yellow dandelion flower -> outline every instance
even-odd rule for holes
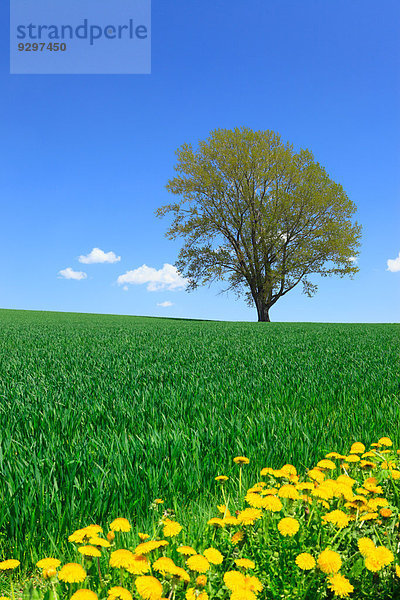
[[[4,596],[0,596],[0,600],[12,600],[8,597]]]
[[[225,524],[223,519],[216,517],[212,518],[206,523],[209,525],[223,528],[224,526],[225,528]]]
[[[209,562],[209,563],[217,565],[222,563],[223,561],[223,555],[217,549],[213,548],[210,547],[203,551],[203,554]]]
[[[375,550],[376,555],[381,561],[384,566],[388,566],[390,564],[394,561],[394,556],[392,552],[387,548],[384,546],[378,546]]]
[[[378,518],[378,513],[374,512],[370,512],[360,516],[360,520],[365,521],[370,520],[374,520]]]
[[[297,475],[297,470],[295,466],[291,464],[285,464],[281,469],[282,472],[289,476],[292,475]]]
[[[88,589],[79,589],[71,596],[71,600],[98,600],[98,597],[96,593]]]
[[[19,561],[15,559],[9,559],[0,562],[0,570],[2,571],[6,571],[13,570],[16,568],[20,565],[20,561]]]
[[[391,447],[393,444],[392,440],[388,437],[383,437],[378,440],[378,444],[381,445],[388,447]]]
[[[229,571],[224,574],[223,579],[225,584],[227,588],[233,591],[237,590],[237,589],[245,586],[245,576],[239,571]]]
[[[388,508],[381,508],[380,513],[381,516],[385,518],[388,518],[392,516],[392,510]]]
[[[317,467],[324,470],[332,470],[336,469],[336,465],[333,461],[326,459],[322,459],[317,463]]]
[[[223,519],[224,525],[228,526],[237,525],[239,522],[237,518],[232,516],[227,516]]]
[[[328,513],[322,517],[323,521],[331,523],[341,529],[346,527],[349,523],[349,517],[343,511],[339,510],[335,510]]]
[[[264,499],[263,497],[256,493],[247,493],[245,497],[246,502],[252,507],[255,508],[261,508],[263,507]]]
[[[372,469],[376,468],[376,464],[370,461],[362,460],[360,462],[360,467],[364,469]]]
[[[206,557],[201,555],[197,554],[189,557],[186,561],[187,566],[190,570],[195,571],[199,573],[204,573],[208,571],[210,567],[210,564]]]
[[[155,577],[151,576],[141,576],[136,579],[135,584],[138,592],[141,597],[145,600],[161,600],[162,594],[162,586],[160,582]]]
[[[85,570],[80,564],[74,563],[66,563],[61,569],[58,574],[58,579],[65,582],[70,583],[79,583],[84,581],[87,575]]]
[[[400,471],[396,469],[390,469],[390,476],[391,476],[393,480],[399,480],[400,478]]]
[[[42,569],[56,568],[60,566],[61,563],[60,560],[53,558],[46,558],[39,560],[36,564],[36,566]]]
[[[356,443],[353,443],[350,450],[350,454],[361,454],[365,452],[365,445],[359,442],[354,442]]]
[[[174,576],[179,578],[183,581],[188,582],[190,581],[190,577],[188,573],[182,568],[180,567],[176,567],[173,573]]]
[[[116,586],[109,589],[108,594],[108,600],[132,600],[132,596],[129,590],[119,586]]]
[[[349,580],[341,574],[337,573],[337,574],[333,575],[328,578],[328,586],[331,591],[334,592],[335,596],[338,596],[342,598],[347,598],[354,590],[354,586],[350,584]]]
[[[163,535],[166,537],[173,537],[179,534],[182,529],[182,526],[177,522],[167,518],[163,522],[164,525],[163,530]]]
[[[398,565],[397,564],[395,568],[396,576],[400,578],[400,566]]]
[[[181,546],[177,548],[177,552],[183,555],[188,556],[197,554],[196,550],[193,548],[189,546]]]
[[[354,455],[350,454],[349,456],[346,456],[346,459],[347,463],[356,463],[361,461],[359,460],[361,460],[359,456],[355,454]]]
[[[177,567],[176,566],[172,559],[167,557],[160,557],[160,558],[156,560],[153,564],[153,569],[162,573],[163,574],[167,573],[171,574],[174,573]]]
[[[389,503],[387,499],[379,497],[375,497],[375,498],[370,499],[367,504],[368,508],[372,511],[376,511],[379,507],[384,507],[388,506]]]
[[[239,522],[243,524],[244,525],[249,525],[253,524],[256,520],[260,519],[262,515],[262,511],[260,509],[254,508],[247,508],[240,512],[239,513],[237,518]]]
[[[68,541],[76,543],[82,543],[86,542],[93,536],[94,532],[92,529],[86,528],[81,528],[83,529],[79,529],[74,532],[68,537]]]
[[[134,554],[130,551],[126,549],[121,549],[111,552],[110,559],[109,563],[111,567],[116,568],[126,568],[133,562],[134,558]]]
[[[264,496],[273,495],[277,495],[278,491],[278,488],[274,488],[276,487],[272,488],[266,488],[262,490],[261,495]]]
[[[164,502],[164,500],[160,498],[156,498],[153,502],[155,504],[160,505],[158,504],[163,504]]]
[[[310,570],[314,568],[316,564],[316,562],[314,558],[310,553],[305,552],[300,554],[296,557],[296,558],[295,562],[298,567],[303,570]]]
[[[342,455],[334,451],[335,452],[331,452],[325,455],[325,458],[330,459],[334,458],[337,459],[341,458]]]
[[[222,505],[217,505],[217,508],[220,513],[226,516],[230,516],[230,512],[225,504],[220,504]]]
[[[266,467],[261,470],[260,474],[262,477],[268,475],[274,475],[275,470],[269,467]]]
[[[299,522],[295,519],[291,517],[287,517],[280,520],[278,524],[278,529],[282,536],[287,536],[291,536],[290,537],[294,535],[298,532],[300,527]]]
[[[107,539],[110,543],[115,539],[115,535],[113,531],[109,531],[107,534]]]
[[[249,462],[250,462],[248,458],[243,456],[238,456],[233,459],[233,461],[234,463],[239,464],[249,464]]]
[[[223,475],[220,475],[215,477],[215,481],[217,481],[222,482],[222,483],[227,481],[229,478],[227,476]]]
[[[185,595],[186,600],[208,600],[208,594],[204,591],[195,590],[195,588],[188,588]]]
[[[149,540],[138,545],[134,550],[135,554],[142,555],[148,554],[150,552],[161,547],[166,546],[170,543],[169,542],[165,540]]]
[[[116,518],[110,525],[110,529],[111,531],[128,532],[131,530],[131,526],[129,522],[126,518]]]
[[[296,489],[300,491],[310,491],[314,489],[314,484],[309,482],[304,482],[296,485]]]
[[[365,558],[365,566],[369,571],[374,572],[374,573],[380,571],[383,567],[384,569],[384,564],[381,559],[380,555],[376,553],[376,548],[370,552]]]
[[[336,574],[341,568],[342,562],[340,555],[336,552],[329,549],[325,549],[327,550],[322,551],[318,557],[317,562],[318,566],[323,573],[330,575]]]
[[[374,542],[369,538],[364,537],[359,539],[357,543],[358,545],[359,550],[362,555],[362,556],[367,557],[370,553],[376,549]]]
[[[257,596],[250,590],[245,588],[241,588],[231,593],[230,600],[256,600]]]
[[[89,544],[93,546],[102,547],[107,548],[111,546],[110,542],[104,539],[97,536],[89,539]]]
[[[83,556],[88,557],[99,557],[101,556],[101,552],[94,546],[90,545],[86,545],[78,548],[78,550]]]
[[[235,559],[235,564],[239,567],[246,569],[253,569],[255,568],[255,564],[254,561],[251,560],[246,558]]]
[[[44,579],[48,579],[56,576],[57,574],[57,572],[55,568],[54,567],[50,567],[46,569],[43,569],[42,571],[42,575]]]
[[[199,575],[196,579],[196,585],[202,587],[203,587],[206,585],[207,581],[207,576],[203,575]]]
[[[148,559],[143,555],[138,555],[134,554],[131,563],[129,559],[125,567],[128,572],[134,575],[139,575],[144,574],[150,571],[150,565]]]
[[[311,470],[307,473],[307,475],[308,477],[320,483],[325,479],[325,475],[319,470],[315,468]]]
[[[139,531],[138,536],[141,541],[144,541],[150,538],[150,535],[145,533],[140,533]]]
[[[281,511],[283,507],[282,503],[280,499],[274,496],[271,495],[266,497],[265,496],[264,509],[271,512],[277,512]]]
[[[290,499],[295,500],[299,499],[299,494],[295,486],[294,485],[286,484],[288,485],[283,485],[278,491],[278,496],[282,498],[286,498]]]
[[[237,531],[231,538],[231,542],[233,545],[237,545],[240,541],[242,541],[244,537],[244,533],[241,531]]]

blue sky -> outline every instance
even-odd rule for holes
[[[2,124],[0,141],[1,247],[0,307],[7,308],[163,316],[232,320],[256,320],[256,311],[232,296],[218,295],[219,284],[190,293],[163,283],[163,265],[175,262],[181,244],[163,237],[169,221],[155,218],[155,209],[171,200],[164,186],[174,172],[175,150],[183,143],[204,139],[213,128],[247,127],[274,130],[297,147],[308,147],[334,180],[340,183],[358,208],[357,219],[363,226],[363,238],[359,261],[360,272],[355,279],[312,279],[320,285],[318,294],[310,300],[295,289],[271,309],[272,321],[398,322],[400,313],[400,260],[388,271],[388,258],[394,261],[400,252],[400,46],[400,5],[397,0],[351,0],[211,0],[152,0],[152,75],[9,75],[8,9],[4,2],[0,8],[0,112]],[[151,269],[137,272],[160,282],[118,285],[118,277],[145,264]],[[78,261],[80,256],[88,256],[94,247],[115,254],[115,262],[91,263]],[[80,280],[62,278],[58,273],[68,268],[87,274]]]

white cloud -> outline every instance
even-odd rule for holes
[[[387,262],[387,270],[391,272],[399,272],[400,270],[400,253],[399,251],[399,255],[397,258],[393,259],[388,259]]]
[[[59,271],[58,275],[59,274],[60,278],[78,280],[82,280],[87,278],[87,274],[85,272],[79,271],[75,271],[70,267],[67,268]]]
[[[82,255],[78,257],[79,262],[86,264],[103,263],[115,263],[120,261],[121,257],[116,255],[115,253],[111,251],[106,253],[102,250],[98,248],[93,248],[91,252],[87,255]]]
[[[127,285],[124,285],[122,289],[125,291],[129,291],[127,290],[129,289]]]
[[[165,302],[157,303],[157,306],[164,307],[169,307],[173,305],[173,303],[169,301],[163,301]]]
[[[165,263],[161,269],[157,270],[144,264],[140,267],[136,269],[128,271],[124,274],[119,276],[117,280],[117,284],[147,284],[147,291],[161,291],[165,290],[174,291],[184,289],[187,284],[187,280],[180,275],[176,268],[172,264]]]

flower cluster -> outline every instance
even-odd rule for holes
[[[400,597],[400,574],[399,533],[400,451],[395,451],[390,438],[382,437],[368,449],[360,442],[353,443],[347,455],[332,451],[303,475],[299,475],[294,465],[286,464],[278,469],[266,467],[261,470],[260,480],[242,492],[243,470],[248,468],[249,458],[238,455],[233,461],[238,469],[239,497],[230,486],[233,478],[220,474],[214,477],[222,497],[213,516],[209,519],[202,535],[190,545],[186,544],[185,530],[170,510],[162,511],[163,500],[157,499],[150,504],[154,516],[153,534],[134,532],[129,521],[121,517],[112,521],[106,534],[99,525],[89,525],[72,533],[68,539],[76,547],[76,561],[63,564],[58,558],[42,558],[36,565],[45,587],[62,600],[161,600],[168,597],[183,600],[209,600],[212,596],[225,600],[259,600],[266,598],[352,598],[356,600],[381,600]],[[0,563],[0,571],[11,577],[19,562],[10,558]]]

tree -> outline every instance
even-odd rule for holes
[[[356,210],[354,203],[348,198],[341,185],[331,180],[323,167],[317,163],[309,149],[295,152],[292,145],[282,142],[280,136],[272,131],[255,131],[245,128],[231,130],[219,129],[212,131],[208,140],[200,141],[197,150],[187,143],[177,150],[176,176],[167,183],[167,190],[180,198],[178,202],[161,207],[155,213],[160,217],[172,212],[173,220],[166,234],[169,239],[184,238],[184,244],[179,253],[175,266],[189,281],[188,290],[221,279],[230,284],[224,291],[232,290],[239,295],[244,294],[248,303],[257,307],[258,321],[270,321],[269,311],[276,302],[301,282],[305,293],[311,297],[317,290],[317,285],[309,280],[310,275],[354,275],[358,270],[355,261],[361,235],[361,226],[351,220]]]

